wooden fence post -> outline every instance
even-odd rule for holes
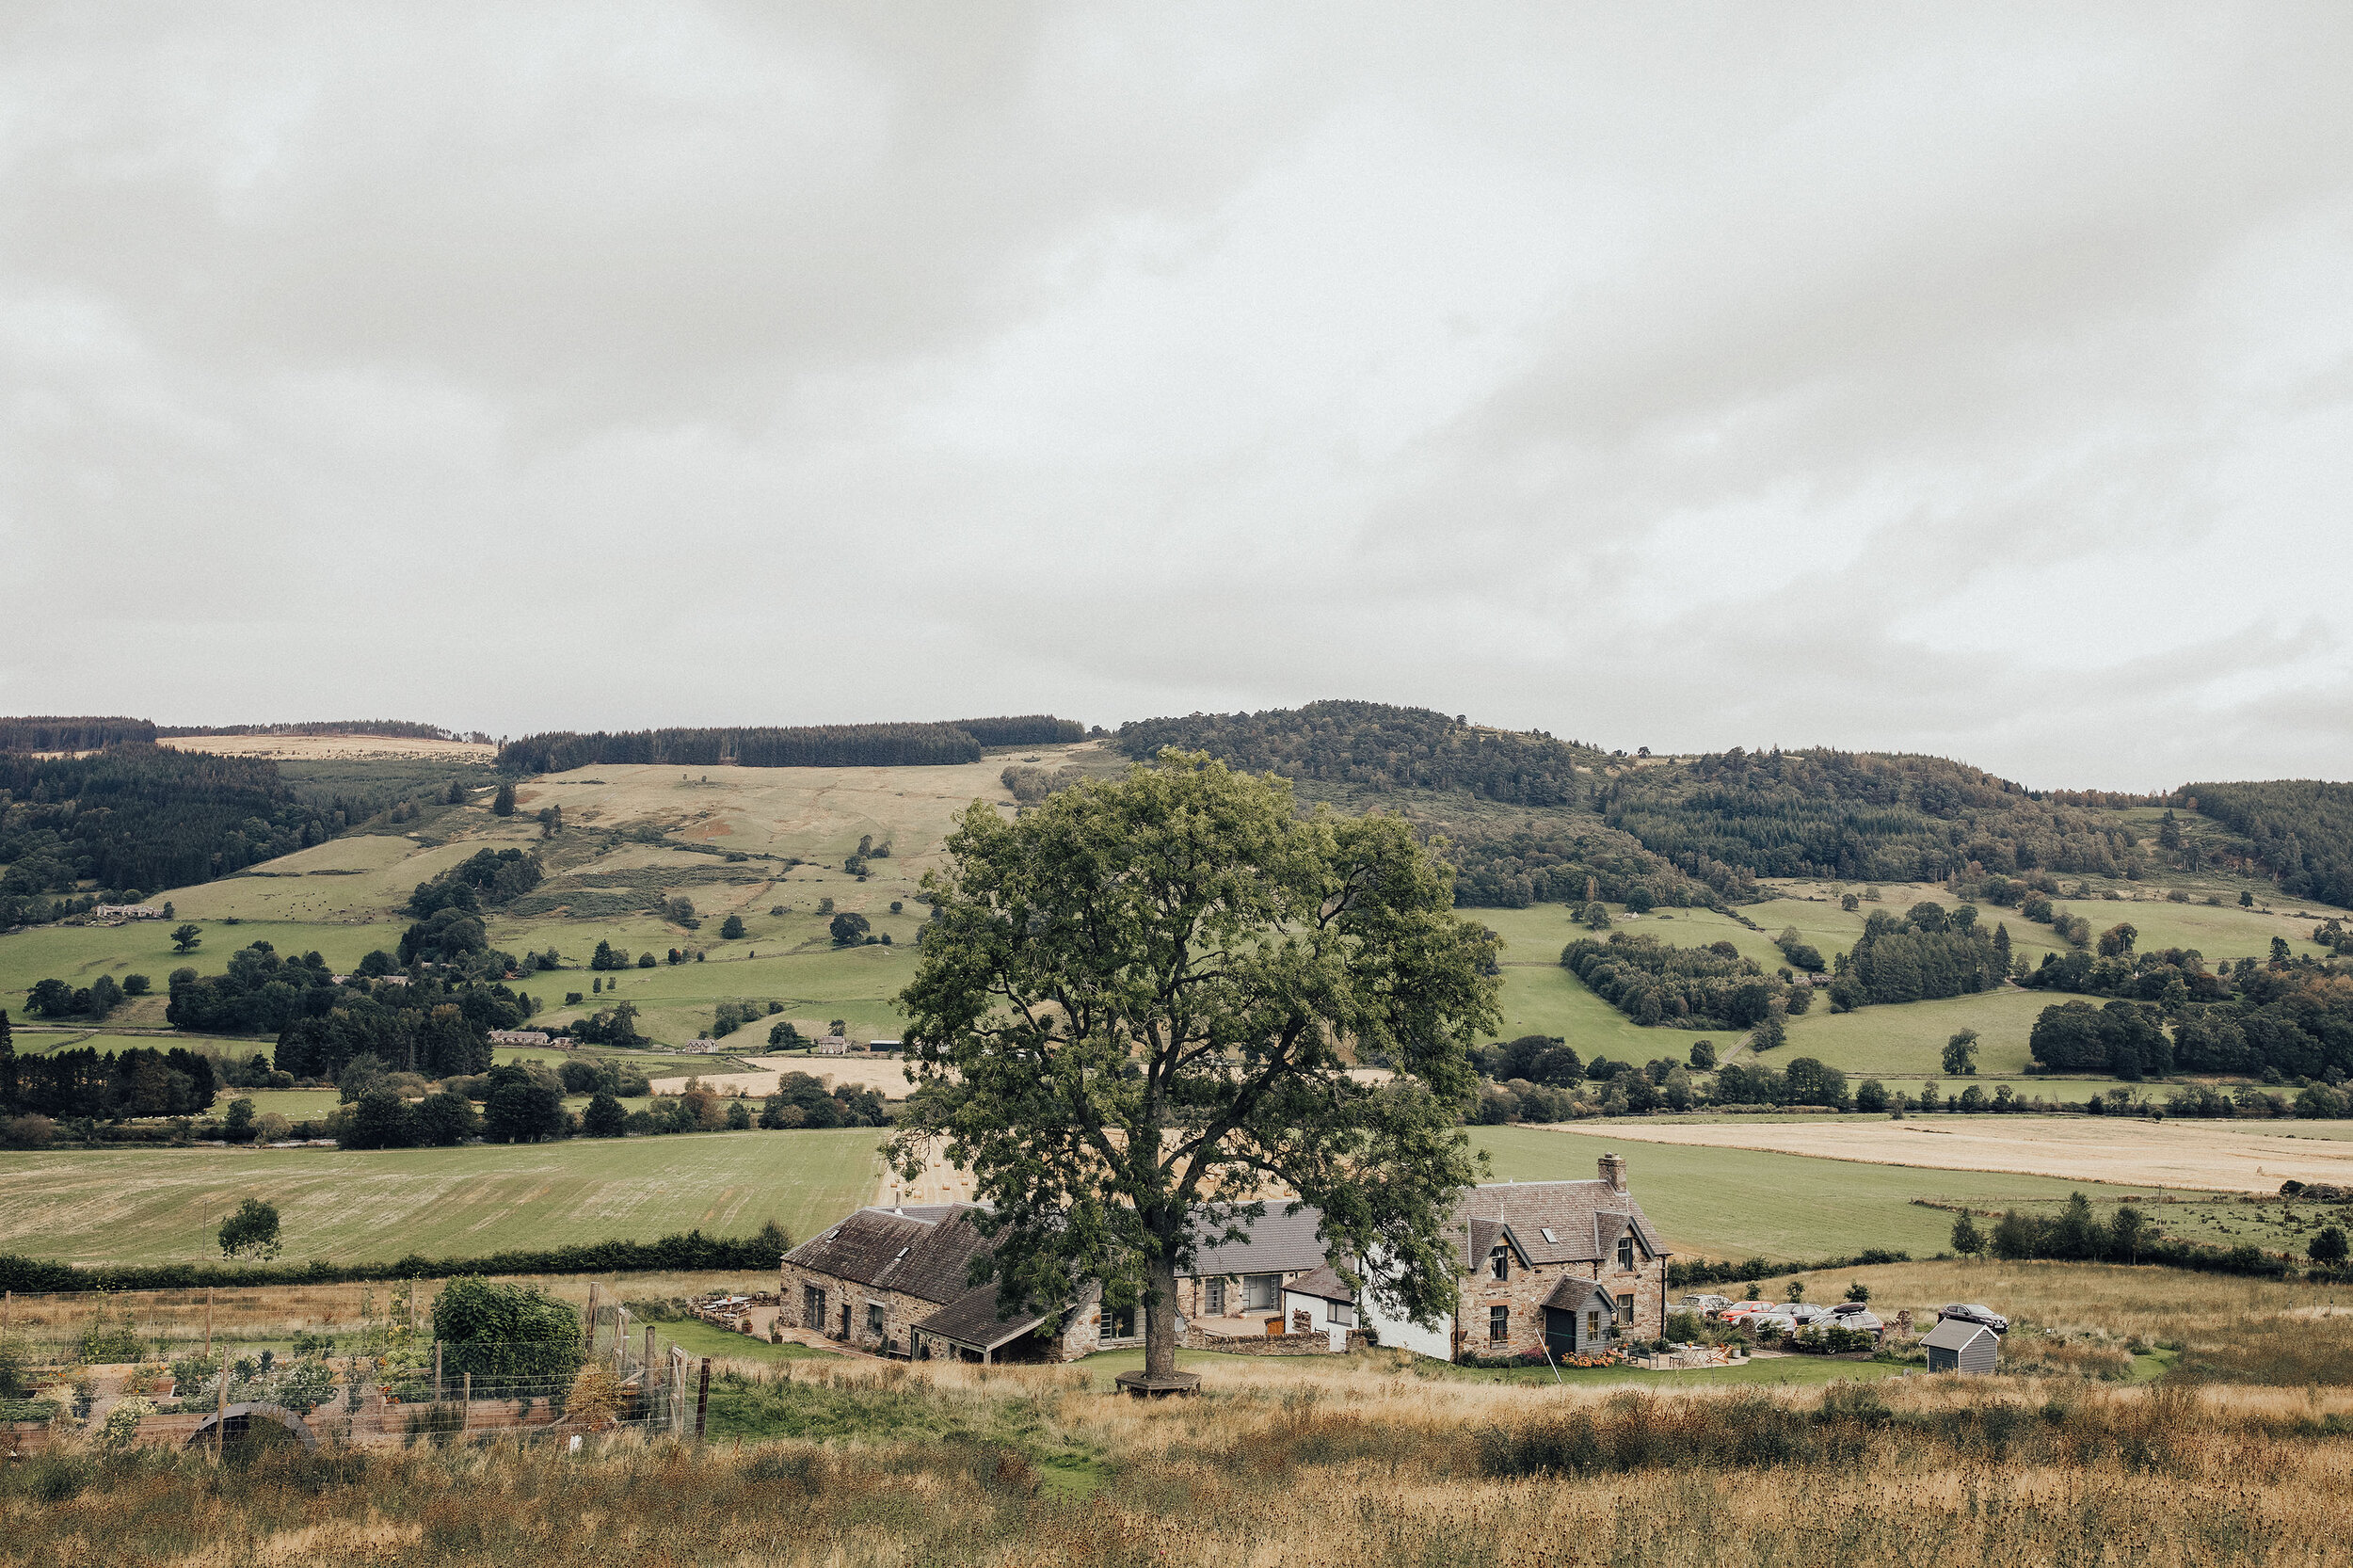
[[[616,1304],[614,1344],[615,1368],[616,1379],[626,1378],[627,1330],[628,1308]]]
[[[437,1338],[434,1344],[434,1400],[436,1403],[442,1402],[444,1396],[443,1370],[443,1342]]]
[[[649,1323],[645,1327],[642,1361],[641,1387],[649,1389],[655,1371],[655,1326]]]
[[[588,1293],[584,1312],[585,1334],[584,1338],[586,1359],[594,1361],[600,1290],[600,1283],[591,1280],[588,1288]]]
[[[213,1340],[214,1321],[214,1288],[208,1286],[206,1291],[204,1341],[203,1355],[209,1358]]]
[[[461,1419],[460,1428],[461,1433],[470,1427],[471,1410],[471,1369],[461,1372]]]
[[[705,1441],[707,1411],[711,1368],[711,1357],[705,1356],[700,1359],[699,1383],[696,1407],[695,1434],[698,1444]]]

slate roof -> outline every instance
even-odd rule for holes
[[[1614,1316],[1615,1302],[1598,1281],[1572,1275],[1564,1275],[1558,1280],[1552,1289],[1540,1304],[1546,1307],[1572,1311],[1582,1310],[1593,1297],[1599,1297]]]
[[[1327,1301],[1353,1304],[1356,1294],[1328,1263],[1283,1286],[1284,1292]]]
[[[1264,1214],[1256,1222],[1241,1222],[1249,1232],[1249,1240],[1239,1242],[1209,1240],[1198,1246],[1188,1278],[1312,1271],[1324,1265],[1328,1249],[1316,1233],[1322,1218],[1319,1208],[1303,1205],[1296,1213],[1286,1213],[1287,1200],[1269,1201]]]
[[[1650,1255],[1667,1255],[1638,1202],[1628,1193],[1616,1191],[1607,1181],[1598,1180],[1492,1184],[1472,1188],[1457,1208],[1457,1233],[1464,1250],[1459,1261],[1468,1271],[1482,1267],[1497,1238],[1506,1235],[1528,1265],[1606,1260],[1614,1253],[1616,1241],[1630,1228]]]
[[[787,1255],[784,1261],[873,1288],[893,1290],[943,1304],[958,1301],[970,1290],[968,1271],[972,1257],[988,1244],[969,1217],[969,1206],[917,1206],[899,1210],[862,1208]]]
[[[1926,1347],[1958,1352],[1971,1344],[1980,1336],[1994,1336],[1994,1331],[1986,1325],[1971,1322],[1964,1320],[1948,1318],[1941,1320],[1920,1342]]]
[[[998,1292],[994,1283],[969,1288],[954,1301],[915,1325],[922,1334],[966,1345],[975,1350],[992,1351],[1038,1327],[1046,1320],[1043,1312],[1001,1320],[998,1316]]]

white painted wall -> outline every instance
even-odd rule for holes
[[[1376,1333],[1379,1344],[1385,1348],[1401,1348],[1445,1362],[1452,1359],[1451,1322],[1442,1318],[1435,1327],[1424,1327],[1403,1318],[1387,1314],[1376,1301],[1369,1287],[1373,1276],[1369,1269],[1368,1288],[1359,1300],[1357,1314],[1363,1326]]]

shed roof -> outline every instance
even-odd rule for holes
[[[1284,1292],[1327,1301],[1353,1304],[1356,1293],[1328,1262],[1284,1286]]]
[[[1948,1318],[1941,1320],[1921,1341],[1924,1346],[1939,1350],[1959,1351],[1972,1344],[1980,1336],[1996,1337],[1993,1329],[1985,1325],[1960,1319]]]
[[[1540,1304],[1545,1307],[1574,1311],[1582,1309],[1595,1298],[1599,1298],[1604,1306],[1614,1314],[1616,1302],[1598,1281],[1565,1274],[1558,1280],[1552,1289]]]
[[[992,1351],[1032,1331],[1045,1321],[1045,1313],[1017,1315],[1010,1319],[1000,1319],[997,1288],[993,1283],[968,1289],[954,1301],[914,1325],[924,1334],[981,1351]]]

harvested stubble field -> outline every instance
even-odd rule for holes
[[[2040,1175],[2073,1181],[2226,1192],[2271,1192],[2286,1180],[2353,1186],[2353,1147],[2342,1138],[2307,1130],[2331,1124],[2265,1123],[1946,1113],[1894,1120],[1851,1118],[1762,1123],[1737,1119],[1703,1122],[1642,1118],[1561,1125],[1555,1129],[1588,1139],[1760,1150],[1885,1166]]]
[[[145,1564],[208,1560],[219,1552],[253,1563],[552,1561],[613,1558],[716,1564],[1398,1564],[1902,1565],[1906,1568],[2115,1563],[2171,1568],[2341,1562],[2353,1549],[2345,1392],[2173,1386],[2120,1389],[2072,1376],[1911,1379],[1779,1394],[1751,1389],[1661,1394],[1473,1384],[1419,1375],[1395,1354],[1372,1353],[1306,1370],[1247,1362],[1208,1370],[1201,1399],[1140,1404],[1085,1368],[1016,1369],[809,1361],[713,1382],[710,1448],[594,1438],[579,1456],[545,1440],[380,1451],[243,1447],[216,1469],[200,1457],[151,1449],[110,1460],[63,1444],[0,1475],[0,1562]]]
[[[488,764],[495,760],[496,748],[491,744],[428,738],[353,734],[208,734],[160,738],[157,744],[172,749],[296,761],[336,760],[429,760]]]
[[[275,1202],[283,1219],[285,1260],[387,1261],[409,1255],[464,1256],[625,1238],[646,1240],[696,1227],[715,1235],[748,1235],[772,1218],[799,1237],[872,1199],[880,1176],[877,1130],[728,1133],[385,1151],[177,1149],[0,1153],[0,1251],[83,1263],[216,1260],[216,1225],[247,1195]]]

